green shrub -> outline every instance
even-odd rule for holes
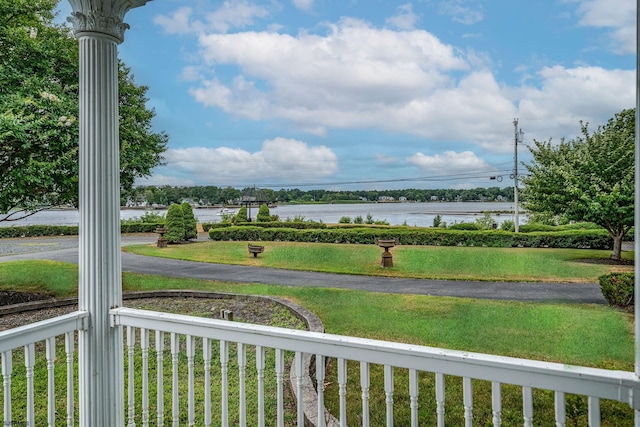
[[[456,230],[480,230],[480,228],[477,224],[473,223],[461,222],[463,223],[456,223],[449,226],[449,229]]]
[[[475,223],[478,227],[478,229],[489,230],[493,229],[495,224],[495,221],[489,212],[484,212],[482,218],[475,219]]]
[[[165,220],[164,214],[154,212],[150,211],[146,211],[141,217],[137,217],[126,219],[121,220],[121,224],[136,224],[143,223],[164,224]]]
[[[234,217],[233,219],[233,223],[238,224],[244,224],[249,222],[248,218],[247,217],[247,208],[246,206],[242,206],[238,211]]]
[[[373,244],[375,238],[388,239],[399,238],[400,244],[409,245],[455,246],[522,247],[590,248],[595,249],[612,249],[612,240],[606,232],[585,230],[570,232],[538,233],[515,233],[499,230],[460,230],[408,227],[385,227],[345,225],[322,229],[273,228],[257,226],[239,226],[210,229],[209,235],[212,240],[224,240],[247,241],[251,240],[335,243],[350,243]]]
[[[168,230],[166,237],[168,243],[178,243],[183,241],[185,233],[184,220],[184,216],[183,211],[181,205],[173,204],[169,206],[166,217],[166,226]]]
[[[184,233],[184,240],[188,241],[189,240],[197,238],[197,220],[194,215],[192,206],[187,202],[183,202],[181,205],[183,215]]]
[[[634,305],[634,273],[612,273],[598,277],[602,293],[604,297],[608,302],[611,305],[625,308]]]
[[[366,217],[365,223],[368,224],[374,224],[374,220],[372,215],[369,212]]]
[[[431,225],[435,228],[439,228],[442,224],[442,216],[440,215],[436,215],[433,220],[433,225]]]
[[[257,216],[257,222],[269,222],[271,221],[271,217],[269,208],[268,208],[267,204],[262,204],[259,209]]]
[[[511,232],[515,231],[515,224],[513,220],[506,220],[502,222],[500,226],[500,229],[506,231],[511,231]]]
[[[30,237],[53,236],[69,236],[78,235],[78,226],[41,225],[30,225],[28,226],[20,226],[0,227],[0,238],[13,238]],[[165,226],[163,223],[125,223],[121,224],[121,233],[150,233],[155,232],[156,228]]]
[[[339,220],[338,223],[343,224],[351,224],[352,222],[350,217],[346,216],[342,216]]]
[[[549,225],[541,223],[531,223],[520,225],[519,231],[523,233],[538,232],[542,231],[547,232],[556,232],[562,230],[557,226]]]

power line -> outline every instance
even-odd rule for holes
[[[395,182],[439,182],[470,179],[475,178],[490,178],[493,176],[501,176],[501,173],[507,175],[511,172],[507,169],[500,170],[493,169],[489,170],[480,170],[463,173],[428,176],[375,180],[364,180],[342,181],[324,182],[304,183],[294,184],[290,183],[286,184],[282,183],[276,184],[261,184],[261,188],[283,188],[321,186],[333,186],[342,185],[365,184],[390,183]],[[502,163],[495,166],[502,166]]]

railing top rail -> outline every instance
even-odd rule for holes
[[[234,322],[127,308],[111,309],[112,325],[130,326],[255,345],[360,361],[485,380],[611,399],[628,403],[640,410],[640,382],[632,372],[608,370],[500,356],[360,338]]]
[[[52,337],[58,336],[72,331],[84,329],[89,317],[89,313],[85,311],[76,311],[64,315],[0,332],[0,353],[11,350]]]

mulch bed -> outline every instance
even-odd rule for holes
[[[20,292],[12,291],[0,290],[0,306],[16,304],[42,300],[53,299],[53,295],[48,294],[44,293],[36,293]]]

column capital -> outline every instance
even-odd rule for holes
[[[75,35],[78,36],[82,33],[87,32],[94,32],[109,35],[117,39],[120,44],[124,39],[124,33],[130,26],[123,21],[125,15],[130,9],[141,6],[152,0],[68,0],[72,8],[72,15],[66,19],[72,23]]]

